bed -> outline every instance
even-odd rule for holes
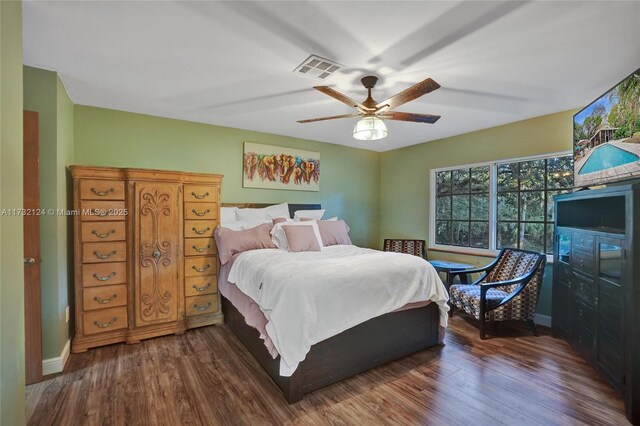
[[[281,374],[281,360],[271,343],[264,340],[264,332],[259,331],[260,325],[259,312],[251,318],[247,313],[246,301],[241,300],[242,293],[227,281],[230,265],[224,265],[220,270],[219,284],[222,295],[222,307],[227,325],[233,333],[245,346],[282,391],[286,400],[290,403],[300,401],[306,394],[359,373],[422,350],[441,344],[443,336],[443,329],[440,325],[442,311],[436,303],[423,302],[407,305],[400,309],[370,319],[311,346],[303,361],[298,364],[294,372],[288,377]],[[321,209],[319,204],[289,204],[291,218],[297,210],[312,210]],[[242,208],[262,208],[269,204],[223,204],[224,207],[235,206]]]

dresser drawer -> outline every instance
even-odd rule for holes
[[[194,185],[184,185],[184,198],[185,202],[217,202],[217,187]]]
[[[119,262],[117,263],[108,263],[86,264],[82,265],[82,286],[85,287],[101,286],[126,283],[126,262]]]
[[[217,219],[218,213],[218,203],[185,203],[184,218],[189,220],[197,219],[202,220],[206,220]]]
[[[580,250],[592,253],[594,252],[595,240],[595,236],[588,234],[574,233],[572,241],[574,251],[575,249]]]
[[[80,180],[80,198],[90,200],[124,200],[125,198],[124,181],[102,180]]]
[[[589,253],[583,252],[578,250],[573,253],[572,264],[573,269],[587,275],[591,276],[595,276],[595,260],[593,255]]]
[[[218,220],[186,220],[184,233],[186,238],[213,237],[214,231],[218,223]]]
[[[83,289],[83,310],[91,310],[109,308],[119,306],[123,306],[127,304],[127,287],[124,283],[123,285],[115,285],[87,288]]]
[[[217,268],[216,263],[217,261],[215,257],[193,257],[185,259],[185,277],[199,276],[203,276],[212,275],[216,273]]]
[[[127,328],[127,306],[113,308],[96,310],[83,313],[83,322],[84,334],[88,335],[112,331]]]
[[[573,278],[572,287],[573,293],[575,297],[590,305],[593,305],[595,300],[596,294],[595,284],[592,280],[575,273],[573,273]]]
[[[212,294],[217,292],[217,278],[214,274],[209,276],[202,276],[190,277],[185,279],[185,296],[194,296],[201,295]]]
[[[89,263],[114,262],[121,262],[126,260],[126,242],[104,242],[100,243],[83,243],[83,263]]]
[[[191,238],[185,240],[184,248],[184,252],[185,256],[195,256],[212,255],[216,254],[216,247],[215,243],[214,238]]]
[[[126,240],[125,223],[124,221],[115,221],[113,222],[86,222],[81,224],[81,238],[83,242],[122,241]]]
[[[113,221],[125,220],[127,213],[124,201],[80,201],[81,217],[81,221],[104,221],[115,220]]]
[[[216,312],[218,311],[218,298],[216,293],[208,295],[189,297],[186,298],[186,314],[188,317]]]
[[[590,334],[594,335],[595,314],[593,306],[589,305],[578,299],[575,299],[575,317],[576,325],[582,328]]]

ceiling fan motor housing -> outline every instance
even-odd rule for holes
[[[374,88],[378,80],[378,77],[374,76],[366,76],[361,79],[361,82],[365,88],[370,89]]]

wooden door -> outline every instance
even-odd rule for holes
[[[40,217],[35,212],[40,208],[39,165],[38,112],[24,111],[23,116],[23,190],[25,214],[24,219],[24,256],[25,350],[25,372],[27,385],[42,380],[42,322],[41,315],[40,224]]]
[[[180,283],[180,267],[179,263],[181,246],[180,225],[182,218],[180,184],[135,182],[135,241],[134,245],[135,255],[135,310],[136,326],[140,326],[177,321],[183,301]]]

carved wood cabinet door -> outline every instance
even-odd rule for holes
[[[140,326],[175,321],[180,317],[180,307],[182,303],[179,278],[180,268],[180,242],[181,204],[181,184],[135,182],[135,241],[134,245],[135,259],[135,310],[136,326]]]

